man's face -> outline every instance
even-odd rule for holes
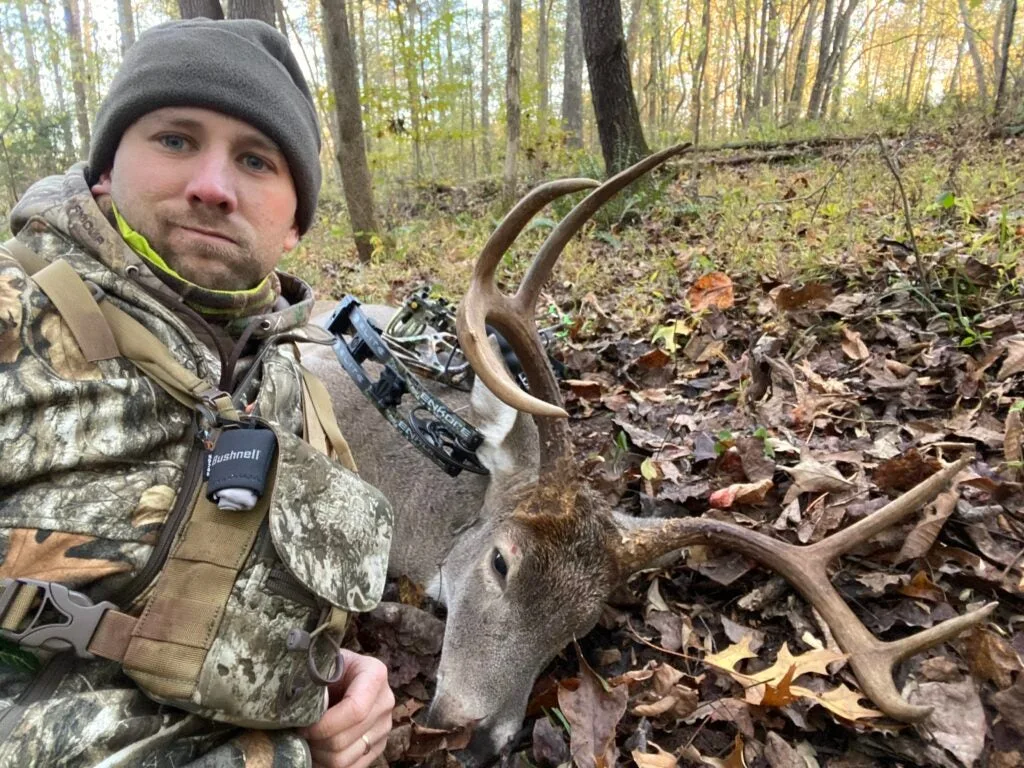
[[[137,120],[123,135],[110,170],[102,174],[92,191],[95,196],[109,194],[125,221],[148,240],[153,249],[181,276],[199,285],[218,290],[240,290],[255,287],[298,242],[296,215],[297,197],[286,159],[273,141],[243,121],[203,108],[169,107],[156,110]]]

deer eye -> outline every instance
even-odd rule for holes
[[[507,563],[499,550],[495,549],[492,556],[492,566],[497,573],[502,579],[506,578],[508,571]]]

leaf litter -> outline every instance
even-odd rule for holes
[[[996,599],[1001,605],[984,626],[899,664],[895,675],[906,699],[933,707],[928,719],[912,726],[884,718],[862,694],[827,626],[785,582],[737,554],[694,546],[675,564],[636,575],[629,584],[636,604],[611,608],[596,629],[552,662],[535,687],[523,737],[501,758],[506,765],[667,768],[679,765],[780,766],[1024,765],[1024,499],[1021,420],[1024,409],[1024,302],[1019,296],[1024,229],[954,233],[937,217],[915,222],[921,255],[937,285],[921,287],[913,250],[886,236],[850,243],[852,258],[818,260],[812,280],[800,281],[790,270],[709,269],[714,222],[704,234],[649,221],[644,234],[677,242],[676,293],[635,312],[644,269],[664,269],[638,259],[628,278],[610,282],[581,301],[571,280],[551,286],[551,302],[574,321],[555,351],[570,373],[563,385],[574,440],[591,484],[624,513],[646,516],[717,516],[793,543],[813,543],[873,512],[947,462],[969,452],[976,457],[951,489],[901,526],[880,533],[839,562],[832,581],[861,621],[883,639],[896,639]],[[400,704],[390,761],[452,766],[465,735],[430,733],[412,721],[430,693],[436,661],[434,627],[421,626],[429,639],[399,653],[403,623],[362,623],[357,639],[364,649],[386,655]],[[596,239],[588,244],[605,270],[627,267]],[[828,239],[811,221],[801,224],[807,243]],[[899,236],[903,222],[893,215],[878,226]]]

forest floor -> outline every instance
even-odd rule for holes
[[[525,733],[506,763],[556,767],[586,738],[609,746],[577,760],[581,768],[618,763],[650,768],[684,765],[811,767],[1024,765],[1024,467],[1021,450],[1024,397],[1024,139],[992,141],[951,133],[899,140],[850,142],[779,162],[720,163],[753,151],[684,156],[639,192],[620,200],[570,244],[543,299],[552,321],[566,324],[554,351],[570,371],[563,387],[577,448],[592,485],[620,510],[643,516],[710,515],[795,543],[810,544],[874,511],[947,460],[974,453],[956,488],[909,522],[879,535],[843,560],[832,581],[866,627],[885,640],[899,638],[994,600],[1000,605],[985,623],[958,639],[898,664],[896,679],[906,699],[935,707],[920,725],[904,725],[874,712],[821,619],[782,580],[738,555],[694,546],[676,566],[642,572],[631,581],[632,601],[608,609],[597,628],[579,642],[582,654],[607,686],[598,685],[570,647],[538,680]],[[476,255],[495,221],[496,187],[484,184],[473,188],[415,187],[386,205],[395,247],[372,265],[356,266],[332,255],[352,249],[323,223],[287,266],[314,281],[321,296],[347,294],[397,303],[422,283],[454,299],[464,290]],[[442,739],[414,732],[408,719],[429,695],[433,656],[412,664],[408,657],[392,669],[400,710],[393,760],[441,765],[452,760]],[[512,286],[564,207],[539,219],[503,263],[501,279]]]

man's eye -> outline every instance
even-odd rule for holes
[[[170,150],[179,151],[187,148],[187,142],[185,138],[179,135],[167,134],[159,137],[159,140],[162,145]]]
[[[258,156],[249,154],[244,156],[243,161],[244,165],[250,170],[257,171],[262,171],[269,170],[269,164],[262,158]]]

